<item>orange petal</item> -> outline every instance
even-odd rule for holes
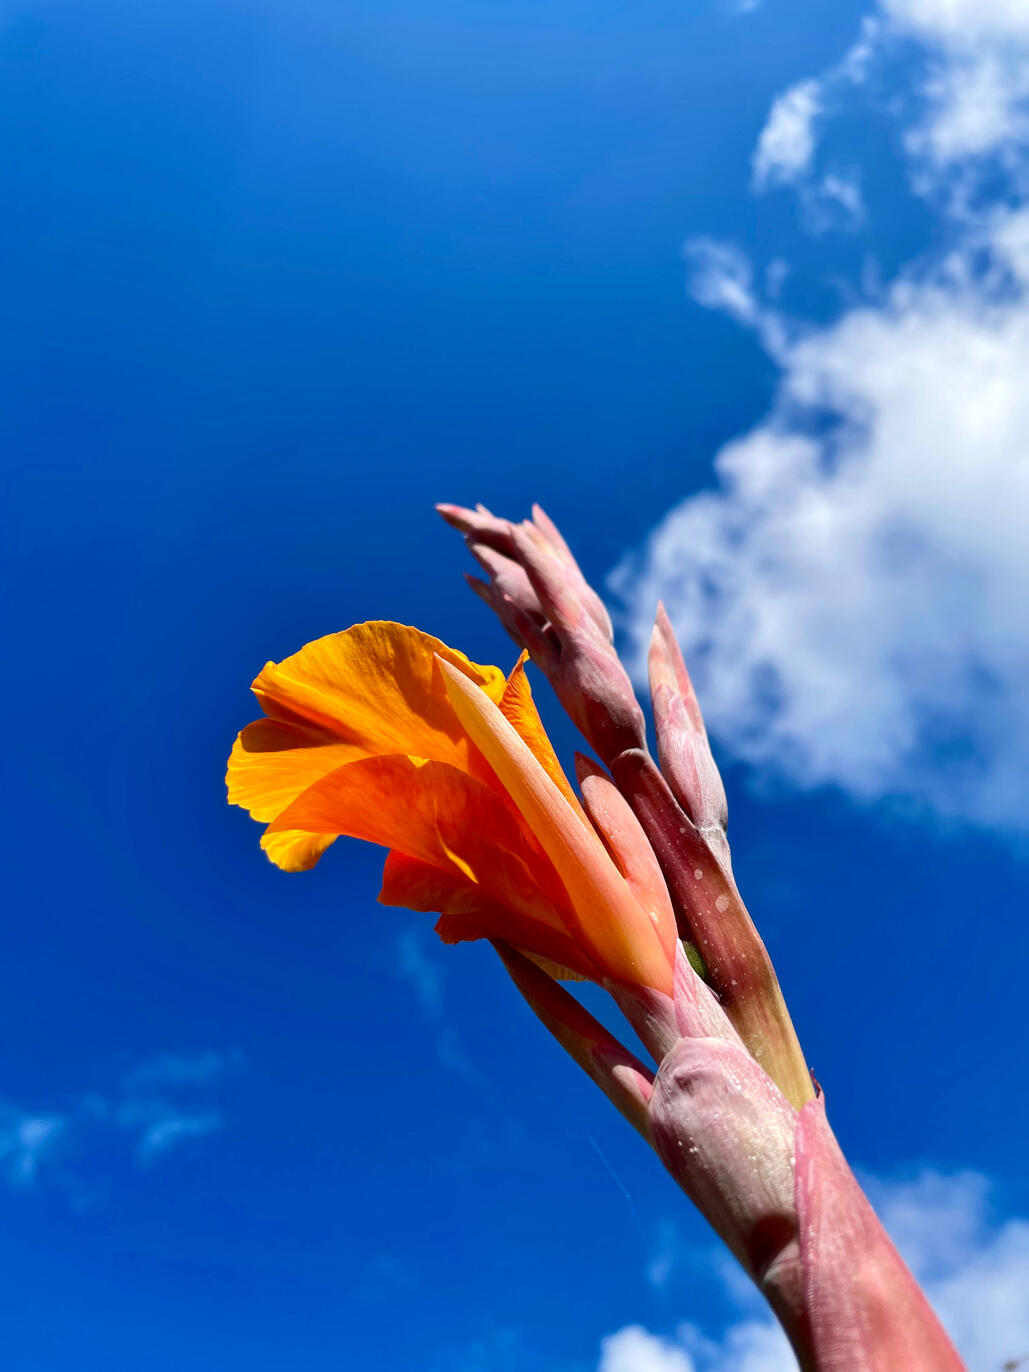
[[[481,887],[459,874],[443,870],[392,850],[387,856],[379,900],[385,905],[441,913],[435,929],[446,944],[481,939],[502,939],[578,978],[601,980],[602,973],[583,953],[565,931],[529,914],[500,903]]]
[[[519,915],[502,914],[494,908],[485,907],[477,913],[462,914],[444,913],[434,926],[442,941],[447,944],[486,939],[509,944],[533,959],[539,959],[545,969],[553,968],[558,976],[565,974],[576,980],[603,981],[604,972],[570,936]]]
[[[434,656],[450,662],[496,701],[502,698],[507,684],[498,668],[475,664],[437,639],[412,628],[389,622],[368,622],[315,641],[281,663],[269,663],[252,685],[268,717],[244,728],[233,749],[227,775],[230,802],[245,806],[257,820],[272,821],[310,785],[337,767],[366,755],[399,754],[435,759],[483,776],[485,769],[450,707]]]
[[[485,693],[447,662],[440,663],[455,710],[552,862],[565,887],[578,918],[580,939],[591,956],[615,979],[671,993],[673,966],[647,913],[640,908],[597,835],[582,822],[520,736]]]
[[[442,868],[396,850],[387,853],[378,900],[386,906],[405,908],[413,911],[442,913],[448,911],[468,912],[483,900],[482,894],[477,885],[462,872]]]
[[[388,847],[474,885],[503,906],[522,911],[535,920],[563,930],[567,898],[551,864],[526,833],[505,796],[449,764],[392,756],[363,759],[340,767],[310,787],[268,827],[267,836],[297,830],[316,835],[346,835]]]
[[[544,728],[534,701],[525,669],[528,653],[524,651],[508,678],[504,692],[499,702],[500,711],[512,725],[573,809],[579,813],[584,823],[588,823],[573,789],[567,779]]]

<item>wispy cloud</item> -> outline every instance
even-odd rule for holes
[[[140,1063],[125,1073],[121,1083],[121,1091],[112,1116],[117,1125],[135,1135],[137,1160],[146,1165],[184,1142],[218,1131],[223,1125],[223,1113],[216,1103],[225,1081],[239,1072],[245,1063],[239,1050],[224,1052],[209,1050],[195,1055],[161,1054]]]
[[[808,229],[817,233],[833,228],[853,230],[864,220],[865,212],[858,173],[851,167],[829,166],[821,170],[817,167],[821,127],[836,110],[846,93],[863,84],[880,41],[881,23],[872,17],[864,21],[859,36],[840,61],[816,77],[803,78],[775,97],[756,144],[751,163],[753,186],[758,192],[789,186],[799,193]]]
[[[822,82],[809,79],[795,84],[775,99],[760,135],[753,159],[754,181],[759,188],[794,182],[810,170],[815,151],[815,122],[823,110]]]
[[[58,1115],[41,1115],[23,1111],[13,1106],[0,1104],[0,1170],[8,1184],[16,1188],[32,1186],[41,1165],[57,1144],[67,1125],[66,1117]]]
[[[872,1182],[869,1189],[885,1222],[971,1368],[998,1368],[1029,1349],[1029,1305],[1024,1298],[1029,1286],[1029,1221],[1019,1218],[997,1223],[990,1213],[990,1188],[985,1178],[972,1172],[950,1176],[927,1171],[908,1183]],[[740,1317],[715,1338],[692,1326],[683,1326],[670,1335],[657,1335],[636,1324],[623,1328],[603,1341],[597,1372],[796,1372],[796,1362],[780,1330],[759,1312],[756,1294],[750,1299],[742,1285],[730,1281],[725,1294],[740,1305]]]
[[[440,1020],[443,1010],[444,985],[443,968],[427,953],[425,937],[413,929],[407,929],[394,939],[394,960],[393,965],[396,976],[409,987],[425,1017],[435,1023]]]
[[[434,953],[439,941],[429,930],[409,928],[394,938],[391,965],[394,975],[410,989],[426,1023],[430,1026],[436,1057],[441,1067],[476,1087],[480,1094],[490,1095],[492,1088],[486,1076],[471,1059],[453,1026],[445,1022],[445,968]]]
[[[212,1050],[193,1055],[162,1054],[144,1060],[118,1073],[108,1088],[79,1095],[58,1112],[38,1112],[0,1104],[0,1174],[13,1187],[26,1188],[49,1179],[78,1194],[96,1178],[79,1175],[80,1171],[117,1164],[127,1145],[131,1158],[145,1167],[183,1143],[220,1130],[225,1120],[220,1102],[227,1081],[241,1070],[245,1062],[239,1050],[221,1052]]]

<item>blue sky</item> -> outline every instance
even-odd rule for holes
[[[629,655],[663,594],[690,653],[726,776],[738,880],[769,944],[836,1127],[977,1370],[1029,1351],[1024,1004],[1029,666],[1026,547],[1029,20],[1007,0],[715,3],[537,3],[10,0],[0,10],[0,242],[6,621],[0,647],[9,694],[8,953],[0,973],[0,1239],[5,1365],[25,1371],[426,1369],[430,1372],[775,1372],[789,1365],[700,1222],[621,1120],[542,1036],[484,947],[439,948],[426,919],[376,907],[379,854],[339,843],[312,874],[285,877],[261,857],[256,825],[224,805],[223,764],[235,732],[257,712],[247,685],[265,661],[362,618],[413,622],[485,662],[511,663],[514,650],[461,581],[465,552],[431,512],[434,500],[480,501],[513,516],[540,499],[617,606]],[[566,757],[575,739],[539,688]]]

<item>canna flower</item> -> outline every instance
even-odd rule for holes
[[[338,836],[356,837],[388,848],[380,902],[441,915],[436,928],[445,942],[489,938],[598,982],[671,994],[677,934],[667,898],[629,881],[614,849],[602,842],[565,777],[535,707],[521,658],[508,677],[495,667],[479,665],[430,636],[400,624],[373,621],[318,640],[279,664],[269,663],[252,685],[266,715],[240,732],[226,772],[230,800],[267,825],[261,843],[271,861],[288,872],[310,869]]]
[[[340,835],[364,839],[387,848],[380,902],[438,914],[443,941],[491,939],[519,992],[545,1027],[633,1125],[730,1248],[769,1302],[807,1372],[962,1372],[961,1361],[868,1204],[828,1126],[823,1099],[807,1071],[770,960],[735,887],[725,831],[725,798],[689,677],[667,619],[660,610],[648,660],[660,766],[647,751],[641,712],[613,647],[609,620],[557,530],[537,508],[532,524],[512,525],[484,511],[444,505],[443,515],[464,532],[491,583],[473,582],[525,650],[510,674],[474,662],[419,630],[388,622],[365,623],[318,640],[279,664],[268,663],[252,685],[265,715],[240,732],[228,764],[228,798],[266,825],[261,847],[285,871],[309,870]],[[533,702],[524,669],[530,652],[607,768],[577,756],[581,803],[562,771]],[[654,1062],[655,1070],[637,1058],[556,980],[565,970],[605,986]],[[704,964],[699,975],[679,932]]]

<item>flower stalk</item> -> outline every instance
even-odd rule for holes
[[[253,685],[265,715],[239,733],[228,765],[229,798],[266,825],[261,844],[272,863],[290,872],[310,869],[340,835],[361,838],[387,848],[380,902],[435,913],[443,942],[488,939],[536,1017],[637,1130],[752,1278],[785,1329],[803,1372],[961,1372],[959,1357],[869,1205],[831,1133],[769,957],[735,885],[726,830],[725,794],[689,676],[663,608],[659,607],[648,662],[658,760],[648,750],[644,716],[614,646],[610,619],[556,528],[537,506],[529,523],[512,524],[483,509],[440,506],[444,519],[462,531],[489,580],[470,579],[524,651],[510,675],[477,663],[416,629],[386,622],[358,625],[310,644],[282,663],[268,663]],[[577,756],[578,796],[565,776],[535,707],[524,669],[527,653],[539,665],[600,761]],[[569,978],[591,981],[606,990],[654,1062],[638,1059],[559,982]]]

